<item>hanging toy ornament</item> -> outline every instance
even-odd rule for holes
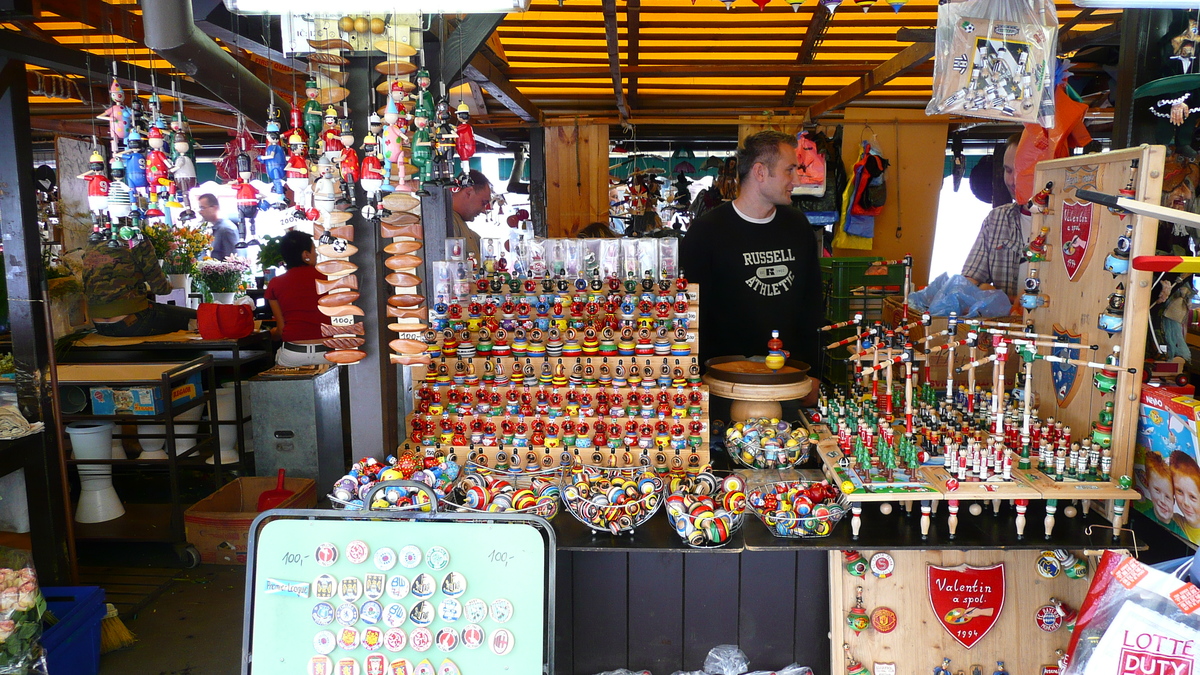
[[[368,201],[372,200],[380,192],[383,181],[382,165],[377,155],[377,145],[375,136],[369,134],[364,137],[362,146],[363,156],[360,166],[361,177],[359,182],[361,187],[368,196]]]
[[[415,100],[415,104],[413,112],[414,116],[422,116],[430,120],[434,115],[435,110],[433,94],[430,88],[431,84],[431,79],[429,73],[424,67],[417,71],[415,79],[417,87],[414,94]]]
[[[1130,262],[1130,255],[1132,247],[1133,225],[1132,222],[1126,224],[1125,233],[1118,238],[1116,246],[1106,258],[1104,264],[1104,269],[1112,273],[1114,278],[1128,273]]]
[[[765,11],[765,8],[770,1],[771,0],[751,0],[760,8],[760,12]]]
[[[735,0],[721,0],[721,1],[724,5],[725,6],[727,11],[732,9]]]
[[[148,133],[149,150],[146,157],[146,175],[152,194],[165,193],[170,183],[170,174],[169,157],[163,150],[165,142],[161,129],[153,126]]]
[[[794,12],[798,12],[798,11],[803,3],[803,0],[787,0],[788,3],[792,8]]]
[[[455,183],[460,187],[466,187],[471,185],[469,160],[473,157],[476,151],[475,138],[473,128],[470,124],[470,111],[465,101],[461,101],[456,110],[456,115],[458,123],[456,130],[456,148],[460,161],[460,171]]]
[[[143,139],[140,133],[135,129],[131,128],[125,140],[127,149],[121,153],[126,167],[126,181],[133,191],[140,194],[147,194],[148,186],[146,170],[146,159],[143,149]]]
[[[888,4],[893,8],[894,13],[898,13],[902,7],[906,4],[908,0],[888,0]]]
[[[318,176],[313,187],[313,197],[314,207],[323,215],[327,215],[332,212],[338,195],[338,191],[332,177],[333,165],[327,157],[321,156],[317,166]]]
[[[863,587],[859,586],[856,589],[856,600],[854,605],[849,611],[846,618],[846,623],[850,628],[857,635],[871,626],[870,618],[865,609],[863,602]]]
[[[861,664],[858,660],[854,658],[850,651],[849,645],[844,643],[843,646],[844,654],[847,662],[846,669],[846,675],[871,675],[871,671]]]
[[[324,115],[324,125],[322,129],[319,144],[322,157],[328,158],[330,162],[339,162],[340,154],[343,146],[340,139],[341,133],[336,109],[331,105],[326,108]]]
[[[111,105],[98,115],[97,119],[108,121],[109,125],[110,143],[112,153],[116,154],[121,150],[121,146],[128,132],[130,120],[130,113],[124,105],[125,95],[115,76],[110,84],[109,93]]]
[[[292,107],[290,113],[291,128],[281,136],[286,139],[286,143],[290,146],[292,136],[297,135],[306,144],[308,140],[308,133],[304,128],[303,113],[301,109],[297,107]]]
[[[280,144],[280,126],[277,119],[278,113],[277,109],[272,105],[268,113],[268,120],[266,126],[266,144],[263,153],[260,157],[267,177],[272,183],[272,195],[283,193],[283,184],[285,176],[284,170],[287,163],[286,152]]]
[[[111,177],[108,190],[108,213],[110,224],[114,227],[118,226],[120,220],[128,217],[131,209],[131,197],[129,185],[125,182],[126,166],[122,158],[118,156],[110,160]]]
[[[433,155],[432,139],[428,126],[429,120],[419,112],[420,108],[414,111],[414,130],[411,137],[412,157],[412,162],[419,172],[420,181],[424,183],[432,181]]]
[[[861,7],[864,13],[868,12],[872,4],[873,4],[878,0],[854,0],[856,6]]]
[[[244,224],[248,224],[248,231],[251,236],[256,235],[256,218],[259,210],[260,194],[250,181],[252,177],[252,161],[249,155],[243,151],[236,156],[238,178],[231,183],[235,193],[237,208]]]
[[[354,200],[354,192],[352,187],[359,179],[359,161],[357,153],[353,147],[355,140],[353,133],[352,123],[348,117],[344,117],[339,121],[340,131],[339,139],[343,147],[338,162],[338,170],[341,177],[341,189],[345,200],[352,204]]]
[[[863,577],[867,569],[867,564],[863,557],[858,551],[852,550],[843,550],[844,562],[844,567],[847,573],[856,577]]]
[[[285,169],[286,184],[293,194],[292,199],[295,205],[302,208],[308,206],[307,195],[310,191],[309,186],[309,180],[310,172],[306,152],[307,147],[305,142],[299,134],[292,133],[288,140],[289,148],[289,155]]]
[[[448,101],[443,98],[436,105],[436,124],[434,136],[434,181],[440,185],[449,185],[454,179],[454,160],[457,137]]]
[[[383,161],[383,171],[384,181],[382,187],[383,191],[389,192],[394,189],[390,184],[393,167],[398,167],[400,175],[399,185],[403,185],[405,180],[403,144],[407,137],[399,110],[395,101],[389,98],[386,106],[383,120],[385,124],[382,135],[382,145],[380,149]]]
[[[181,195],[185,206],[190,206],[190,191],[196,186],[197,176],[194,160],[189,153],[191,146],[186,135],[182,132],[173,132],[173,148],[175,152],[170,173],[177,189],[177,193]]]
[[[1111,335],[1121,332],[1123,328],[1123,314],[1125,306],[1125,293],[1124,284],[1120,283],[1114,292],[1109,295],[1107,308],[1098,318],[1098,327]]]
[[[842,3],[843,0],[820,0],[819,5],[825,7],[829,11],[831,15],[835,13]]]
[[[166,121],[161,111],[161,100],[156,91],[152,93],[148,99],[149,123],[152,127],[160,129],[160,132],[167,128]]]
[[[305,85],[305,91],[307,98],[302,108],[304,128],[307,134],[308,151],[315,160],[323,122],[323,112],[320,104],[317,100],[319,93],[316,81],[310,78]]]
[[[110,183],[105,170],[106,164],[104,158],[98,151],[94,149],[89,159],[89,170],[81,174],[76,178],[87,181],[88,204],[93,226],[92,234],[89,238],[89,243],[97,243],[105,238],[102,233],[105,228],[109,197]]]

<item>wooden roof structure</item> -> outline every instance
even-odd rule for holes
[[[532,124],[634,124],[640,137],[653,138],[656,128],[697,135],[726,134],[739,116],[769,114],[834,118],[845,104],[923,109],[931,95],[932,31],[936,23],[937,0],[895,0],[895,8],[882,0],[846,0],[833,14],[813,0],[790,4],[784,0],[730,1],[730,7],[716,0],[533,0],[528,12],[496,17],[494,32],[467,61],[462,77],[479,85],[486,112],[473,119],[478,128],[503,140],[523,138]],[[198,136],[219,139],[238,123],[232,110],[145,47],[138,0],[38,0],[34,20],[0,22],[0,49],[27,49],[34,131],[88,135],[105,131],[91,121],[107,100],[107,73],[116,62],[117,74],[127,83],[138,79],[143,97],[152,78],[166,91],[174,81]],[[303,88],[303,62],[231,33],[205,29],[244,66],[285,94]],[[1097,45],[1115,45],[1119,36],[1121,11],[1081,10],[1069,1],[1058,1],[1061,53],[1069,54]],[[464,24],[464,18],[446,16],[444,32]],[[174,112],[174,98],[161,94],[164,112]],[[1082,65],[1083,71],[1102,75],[1099,65]]]

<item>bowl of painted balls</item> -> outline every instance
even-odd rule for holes
[[[376,494],[368,504],[369,496],[377,485],[383,482],[406,481],[422,484],[430,488],[436,499],[441,499],[451,490],[461,475],[461,468],[451,457],[431,455],[421,459],[410,449],[380,462],[373,458],[364,458],[353,464],[347,474],[335,482],[329,498],[334,507],[349,510],[363,510],[367,504],[373,510],[406,510],[417,508],[427,511],[432,508],[426,495],[410,489],[394,489]]]
[[[604,467],[576,464],[566,470],[562,479],[561,499],[568,512],[586,526],[597,532],[607,532],[615,535],[631,533],[650,518],[661,507],[664,482],[649,466],[627,467]]]
[[[665,508],[669,521],[684,543],[693,548],[715,548],[725,545],[744,522],[748,508],[745,479],[737,474],[718,476],[707,468],[696,474],[673,476],[668,479],[669,494],[665,501]]]
[[[808,538],[828,536],[847,511],[840,492],[836,487],[827,482],[780,481],[763,485],[751,490],[747,495],[747,502],[754,513],[775,536],[787,538]]]
[[[816,445],[816,438],[800,423],[790,423],[774,418],[754,418],[733,423],[725,429],[725,447],[730,457],[741,466],[752,469],[786,469],[795,467],[807,459]]]
[[[514,470],[500,470],[468,462],[462,477],[442,502],[447,510],[472,513],[513,513],[538,515],[550,521],[557,514],[560,506],[560,483],[561,469],[557,467],[532,471]]]

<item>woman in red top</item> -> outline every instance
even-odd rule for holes
[[[329,363],[323,358],[327,348],[322,342],[321,324],[329,324],[331,319],[318,310],[318,296],[315,282],[327,278],[313,267],[316,256],[312,237],[302,232],[293,230],[283,234],[280,243],[280,250],[287,272],[271,280],[264,295],[268,301],[277,325],[273,332],[273,336],[284,341],[276,357],[276,365],[292,367]]]

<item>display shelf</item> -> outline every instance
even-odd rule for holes
[[[1073,518],[1059,518],[1059,524],[1048,539],[1038,532],[1029,532],[1021,539],[1016,534],[1016,511],[1009,503],[1002,503],[998,514],[993,514],[989,505],[977,518],[961,514],[955,537],[949,536],[948,511],[944,506],[933,512],[928,537],[922,537],[918,526],[919,515],[915,506],[911,512],[899,508],[888,514],[879,513],[874,507],[866,507],[873,512],[863,519],[859,536],[854,538],[848,517],[837,525],[829,536],[823,538],[789,539],[776,537],[759,523],[748,523],[741,530],[747,551],[762,551],[796,549],[852,549],[866,547],[878,550],[907,549],[1043,549],[1064,548],[1079,549],[1134,548],[1136,542],[1128,530],[1122,531],[1117,539],[1113,538],[1111,524],[1094,513]],[[1045,513],[1043,505],[1039,502],[1030,505],[1027,517],[1031,524],[1041,523]],[[1093,525],[1090,535],[1086,529]]]

